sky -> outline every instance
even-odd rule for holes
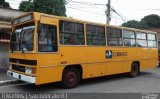
[[[119,17],[116,13],[112,12],[111,13],[111,20],[110,24],[119,26],[119,25],[130,20],[136,20],[140,21],[143,17],[151,14],[155,14],[160,15],[160,0],[111,0],[111,6],[121,17]],[[68,1],[66,7],[67,11],[66,12],[67,16],[77,19],[89,21],[101,23],[106,23],[106,14],[105,16],[106,5],[108,1],[109,0],[66,0]],[[19,4],[22,0],[7,0],[5,1],[9,2],[11,7],[15,9],[18,9]],[[124,18],[121,18],[122,16]],[[26,0],[23,0],[24,1]]]

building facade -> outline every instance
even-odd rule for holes
[[[22,12],[17,10],[9,9],[0,8],[0,69],[4,69],[4,70],[8,69],[9,65],[8,63],[9,61],[8,56],[9,46],[11,31],[12,30],[11,25],[11,19],[15,18],[15,17],[26,13],[27,12]]]

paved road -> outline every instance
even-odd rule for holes
[[[15,80],[15,78],[7,76],[7,72],[3,70],[0,69],[0,83],[2,81],[11,80]]]
[[[24,92],[31,93],[44,93],[42,92],[49,93],[140,93],[147,92],[160,93],[160,68],[157,68],[155,69],[143,72],[138,77],[134,78],[129,78],[125,75],[118,75],[103,77],[91,79],[85,80],[83,80],[79,86],[75,88],[71,89],[62,89],[59,85],[59,83],[54,83],[45,85],[37,86],[31,85],[33,84],[23,83],[10,85],[0,86],[0,93],[12,93],[16,92],[17,93],[26,93]]]

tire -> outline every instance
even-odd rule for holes
[[[77,86],[79,84],[80,80],[80,74],[78,70],[79,69],[73,68],[69,68],[65,69],[62,76],[62,80],[61,83],[62,87],[68,89],[69,88],[73,88]]]
[[[138,76],[139,72],[139,67],[137,63],[132,63],[131,68],[129,75],[132,79],[133,78],[137,76]]]

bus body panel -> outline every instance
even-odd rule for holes
[[[44,67],[40,67],[36,70],[38,71],[36,77],[37,75],[36,80],[36,85],[48,83],[54,82],[61,81],[63,69],[64,69],[64,66],[53,66],[47,67],[48,66]]]
[[[43,75],[42,71],[43,72],[46,74],[46,77],[39,79],[44,79],[44,81],[48,81],[50,79],[49,83],[50,82],[55,81],[61,81],[62,74],[64,67],[70,65],[79,64],[82,66],[83,72],[83,79],[89,78],[102,76],[107,75],[115,74],[128,72],[130,71],[132,62],[137,61],[141,62],[140,63],[140,69],[143,70],[156,67],[157,63],[157,61],[156,57],[152,57],[150,56],[154,54],[156,55],[156,48],[155,51],[150,51],[150,49],[144,49],[136,48],[132,49],[124,48],[118,48],[100,47],[96,47],[96,49],[93,47],[77,47],[71,46],[73,47],[61,47],[60,50],[60,54],[62,58],[60,58],[61,62],[67,62],[66,64],[57,66],[58,67],[54,66],[49,68],[42,68],[40,71],[41,75]],[[126,51],[128,56],[123,57],[121,58],[117,56],[114,60],[114,58],[109,60],[110,59],[106,59],[105,54],[106,49],[114,51]],[[146,56],[145,53],[147,54],[151,54],[148,57],[147,62],[145,58],[146,57],[139,56],[142,55]],[[55,78],[53,75],[57,75]],[[138,53],[134,53],[134,51],[136,52]],[[73,54],[69,53],[72,52]],[[41,77],[40,74],[39,77]],[[147,52],[144,51],[146,50]],[[81,53],[76,53],[79,52]],[[52,75],[52,76],[48,76],[51,75]],[[102,60],[104,61],[101,61]]]

